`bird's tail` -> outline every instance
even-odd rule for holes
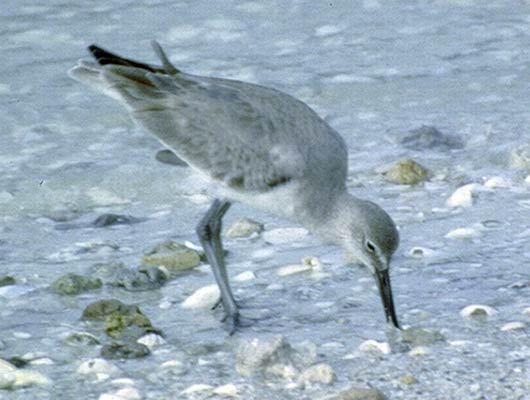
[[[127,59],[114,54],[95,45],[90,45],[88,49],[96,61],[80,60],[76,66],[68,71],[70,77],[87,85],[113,98],[118,100],[135,109],[134,104],[140,100],[144,102],[148,99],[159,99],[165,96],[152,81],[151,75],[177,75],[180,71],[171,64],[161,47],[156,41],[152,41],[153,48],[162,63],[162,66],[155,66]]]

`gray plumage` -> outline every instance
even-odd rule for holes
[[[346,146],[341,136],[304,103],[278,90],[253,84],[232,80],[191,75],[180,71],[171,64],[158,43],[153,42],[153,47],[162,63],[161,67],[125,59],[95,46],[88,47],[97,62],[82,61],[69,72],[73,78],[91,86],[118,100],[126,106],[135,120],[193,168],[218,184],[219,192],[226,200],[215,203],[200,227],[204,230],[212,223],[217,227],[232,201],[240,201],[290,219],[305,226],[328,242],[342,245],[362,263],[370,267],[378,277],[385,274],[389,293],[381,290],[387,318],[397,325],[388,276],[388,264],[398,245],[399,237],[392,219],[376,204],[353,197],[346,192],[347,162]],[[208,237],[206,230],[198,233],[204,246],[214,245],[209,258],[221,289],[223,303],[235,325],[239,314],[230,290],[222,258],[218,253],[221,246],[219,239]]]

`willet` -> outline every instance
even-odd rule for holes
[[[180,71],[171,64],[159,44],[153,41],[153,48],[163,66],[155,66],[126,59],[93,45],[88,48],[96,62],[81,60],[69,73],[74,79],[93,87],[124,104],[135,121],[196,170],[215,183],[217,197],[197,227],[197,233],[219,287],[228,330],[232,333],[239,324],[239,311],[229,284],[220,236],[222,218],[234,201],[242,202],[303,225],[327,243],[341,246],[375,274],[387,321],[399,328],[393,300],[389,271],[390,260],[399,243],[398,233],[391,217],[375,203],[354,197],[346,191],[347,163],[347,148],[341,136],[304,103],[278,90],[240,81],[191,75]]]

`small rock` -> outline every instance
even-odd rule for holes
[[[213,393],[219,396],[224,397],[237,397],[238,395],[238,391],[237,387],[233,384],[226,384],[221,386],[217,387],[213,390]]]
[[[320,400],[388,400],[388,398],[380,391],[376,389],[353,388],[345,390],[333,395],[327,396]]]
[[[214,388],[213,386],[205,384],[194,384],[181,392],[182,395],[187,395],[187,396],[196,394],[198,393],[209,394],[213,392]]]
[[[511,186],[511,182],[505,178],[499,176],[495,176],[486,180],[484,184],[485,187],[493,189],[500,188],[508,188]]]
[[[453,230],[449,232],[445,235],[445,238],[452,239],[464,240],[475,239],[479,238],[482,236],[482,232],[479,230],[474,228],[468,227],[464,227],[462,228],[458,228]]]
[[[149,333],[149,334],[143,336],[137,340],[137,344],[138,343],[142,344],[149,348],[149,350],[153,350],[156,347],[162,346],[162,345],[166,344],[166,342],[163,337],[157,334],[153,333]]]
[[[4,373],[13,371],[17,369],[17,367],[11,363],[3,359],[0,359],[0,374],[4,374]]]
[[[101,280],[98,278],[91,278],[71,273],[62,276],[53,282],[50,288],[54,293],[62,295],[76,295],[88,291],[101,288],[102,284]]]
[[[118,374],[122,371],[120,369],[110,362],[104,359],[100,358],[96,358],[85,361],[81,363],[77,370],[78,373],[84,375],[99,375],[101,374],[109,376]]]
[[[160,244],[145,254],[142,260],[143,264],[151,266],[164,266],[173,274],[196,267],[200,262],[200,256],[198,252],[182,244],[171,241],[167,241]]]
[[[418,383],[418,382],[417,378],[413,375],[409,375],[404,375],[399,378],[399,381],[404,384],[407,385],[412,385]]]
[[[5,286],[15,285],[16,283],[16,279],[8,275],[5,275],[0,277],[0,287]]]
[[[118,390],[115,394],[125,400],[140,400],[143,398],[142,397],[140,393],[137,388],[131,387],[125,387],[123,388]]]
[[[244,282],[256,279],[256,275],[251,271],[246,271],[236,275],[233,279],[233,281],[240,282]]]
[[[435,253],[433,250],[428,248],[416,246],[416,247],[411,248],[409,252],[410,257],[418,259],[430,257],[432,257]]]
[[[15,389],[33,386],[46,386],[51,384],[51,381],[45,376],[39,372],[24,369],[20,370],[16,368],[15,370],[7,372],[0,374],[0,389]]]
[[[399,184],[410,185],[415,185],[428,180],[430,173],[425,167],[412,160],[401,160],[383,174],[383,175],[387,181]]]
[[[303,386],[309,386],[314,383],[319,384],[324,384],[329,385],[334,382],[335,376],[333,369],[327,364],[322,363],[310,367],[303,371],[298,379],[298,383]]]
[[[516,322],[518,321],[514,322],[507,323],[501,327],[501,331],[505,331],[522,330],[526,328],[526,324],[522,322]]]
[[[443,134],[436,128],[432,126],[426,126],[424,125],[419,128],[410,131],[410,134],[401,139],[401,144],[408,149],[417,150],[427,150],[432,149],[445,151],[453,149],[460,149],[464,147],[464,143],[462,139],[456,136]]]
[[[432,344],[439,341],[444,341],[445,338],[440,332],[423,328],[407,328],[401,331],[401,339],[404,343],[408,343],[414,346],[423,346]]]
[[[247,238],[253,235],[258,234],[262,232],[264,228],[263,224],[248,218],[242,218],[233,223],[227,230],[225,235],[229,238]]]
[[[166,164],[183,167],[188,166],[188,164],[174,153],[170,150],[166,149],[156,152],[155,159],[160,162]]]
[[[122,314],[126,314],[139,313],[140,311],[138,307],[133,305],[127,305],[119,301],[114,299],[108,300],[100,300],[90,304],[84,309],[81,319],[86,320],[98,320],[103,321],[110,315],[116,313]]]
[[[526,314],[524,315],[530,316],[530,307],[528,307],[523,310],[523,314]]]
[[[258,340],[257,338],[250,341],[242,341],[237,349],[236,356],[236,369],[242,376],[250,376],[260,372],[276,376],[281,376],[288,379],[293,379],[292,374],[296,374],[299,369],[307,368],[314,363],[317,357],[315,345],[308,343],[303,343],[295,347],[291,346],[283,336],[278,336],[269,341]]]
[[[518,147],[511,152],[510,157],[509,164],[510,168],[517,169],[522,169],[530,171],[530,143],[527,143]]]
[[[196,290],[193,294],[186,298],[181,305],[184,308],[190,308],[194,309],[199,308],[211,308],[219,301],[220,297],[220,292],[218,286],[215,284],[209,285]]]
[[[118,274],[112,285],[122,287],[128,291],[141,291],[158,289],[166,283],[169,277],[169,274],[166,268],[161,266],[153,267],[142,266],[137,270],[124,269]]]
[[[149,319],[138,310],[131,313],[114,313],[108,316],[105,321],[105,332],[111,337],[120,339],[129,338],[136,339],[147,333],[152,332],[154,329]]]
[[[144,357],[150,354],[150,351],[148,347],[142,344],[133,342],[121,343],[115,342],[108,345],[104,345],[101,350],[101,356],[105,359],[131,359]]]
[[[321,264],[317,257],[304,257],[302,260],[302,264],[297,264],[289,265],[281,267],[276,270],[276,274],[279,276],[286,276],[303,272],[319,269],[321,268]]]
[[[276,245],[299,241],[303,240],[307,236],[309,232],[304,228],[296,228],[279,228],[270,230],[263,233],[263,238],[267,243],[271,244]]]
[[[103,214],[96,218],[92,224],[94,226],[99,228],[104,227],[115,225],[122,225],[126,224],[128,225],[137,223],[143,220],[136,218],[130,216],[107,213],[108,214]]]
[[[493,308],[488,306],[482,305],[469,305],[460,311],[460,315],[464,317],[488,317],[493,315],[497,313]]]
[[[467,184],[456,189],[446,201],[446,206],[455,208],[458,207],[471,207],[473,204],[473,197],[475,193],[480,189],[480,185],[472,183],[473,184]]]
[[[386,342],[380,342],[373,340],[366,340],[360,344],[359,349],[362,352],[378,353],[383,354],[388,354],[391,352],[390,345]]]
[[[426,347],[422,346],[415,346],[417,347],[413,347],[408,353],[408,355],[412,357],[423,356],[430,354],[430,350]]]

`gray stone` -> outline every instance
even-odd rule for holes
[[[124,269],[118,274],[114,281],[109,284],[120,287],[122,287],[128,291],[140,291],[157,289],[163,286],[168,280],[168,276],[162,267],[148,267],[144,266],[136,270]]]
[[[385,172],[383,174],[385,179],[390,182],[406,185],[414,185],[428,180],[430,173],[427,169],[413,160],[408,159],[399,161],[393,166]]]
[[[104,345],[101,350],[101,356],[105,359],[131,359],[144,357],[150,354],[150,351],[148,347],[144,345],[139,343],[133,342],[122,343],[115,342],[108,345]]]
[[[436,342],[443,341],[445,340],[445,336],[438,331],[422,328],[408,328],[401,331],[401,340],[405,343],[411,344],[413,346],[424,346],[432,344]]]
[[[140,312],[139,308],[134,305],[127,305],[119,301],[114,299],[108,300],[100,300],[95,302],[88,305],[83,312],[82,317],[83,320],[98,320],[103,321],[110,315],[114,313],[118,313],[122,314],[127,313],[133,313]]]
[[[509,160],[509,164],[510,168],[517,169],[522,169],[530,172],[530,143],[527,143],[516,148],[510,153]]]
[[[99,228],[111,226],[116,225],[129,225],[141,222],[144,220],[127,215],[123,215],[108,213],[99,216],[93,221],[92,225]]]
[[[251,219],[247,218],[241,218],[235,222],[228,228],[226,232],[226,236],[230,238],[245,238],[249,237],[254,234],[258,234],[262,232],[264,228],[263,224]]]
[[[436,128],[432,126],[426,126],[424,125],[419,128],[411,130],[410,133],[401,139],[401,144],[408,149],[417,150],[440,150],[445,151],[453,149],[460,149],[464,147],[464,143],[461,138],[453,135],[448,135],[441,132]]]
[[[171,150],[165,149],[157,152],[155,157],[157,161],[167,164],[171,165],[185,167],[189,165],[183,160],[176,155]]]
[[[382,392],[377,389],[351,388],[332,395],[324,397],[320,400],[389,400]]]
[[[12,276],[6,275],[0,277],[0,287],[5,286],[14,285],[16,284],[16,280]]]
[[[99,340],[93,335],[87,332],[75,332],[68,335],[64,340],[68,345],[75,346],[92,346],[100,344]]]
[[[58,294],[65,295],[76,295],[80,293],[96,289],[101,288],[102,284],[101,280],[98,278],[91,278],[71,273],[59,277],[55,282],[52,283],[51,288],[52,291]]]
[[[171,241],[167,241],[158,245],[150,251],[145,254],[142,260],[142,264],[150,266],[164,266],[173,274],[196,267],[200,262],[200,256],[198,252],[182,244]]]
[[[236,353],[236,369],[241,375],[248,376],[260,373],[272,375],[292,379],[299,373],[299,371],[308,367],[315,362],[317,357],[315,345],[305,343],[295,346],[291,346],[283,336],[278,336],[269,341],[265,341],[257,339],[241,341]]]

